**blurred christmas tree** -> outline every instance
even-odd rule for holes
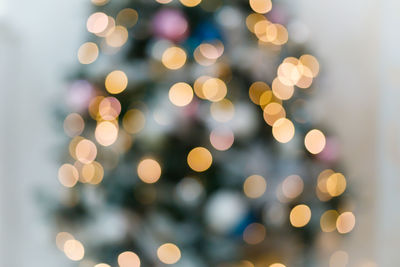
[[[64,131],[70,138],[69,147],[59,171],[59,180],[67,189],[57,207],[56,215],[59,229],[57,244],[70,260],[82,261],[80,266],[116,266],[125,267],[174,265],[185,267],[216,266],[315,266],[315,252],[321,233],[337,231],[342,234],[350,232],[354,225],[354,214],[345,210],[342,196],[346,188],[346,178],[336,169],[338,150],[334,140],[313,127],[307,107],[307,95],[313,91],[312,84],[319,71],[319,63],[302,45],[304,36],[298,23],[290,20],[282,7],[267,0],[234,1],[216,0],[127,0],[123,1],[91,0],[97,9],[87,20],[87,29],[93,39],[79,47],[78,56],[81,67],[68,92],[67,101],[73,112],[64,119]],[[287,28],[294,30],[289,39]]]

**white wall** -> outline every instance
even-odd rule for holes
[[[55,192],[59,187],[57,180],[57,157],[60,140],[56,140],[62,131],[55,122],[54,109],[57,104],[63,105],[61,96],[65,89],[64,81],[69,67],[73,67],[76,62],[76,50],[85,35],[84,28],[89,1],[77,0],[62,1],[42,0],[35,1],[23,0],[0,0],[0,47],[1,51],[0,68],[1,92],[0,123],[1,127],[0,154],[0,212],[1,216],[0,243],[0,266],[14,267],[33,266],[61,266],[68,263],[64,256],[54,248],[54,236],[49,231],[52,223],[43,216],[47,207],[40,207],[36,196],[39,189],[46,189],[50,192]]]

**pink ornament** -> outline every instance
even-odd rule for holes
[[[321,153],[319,153],[317,157],[324,162],[333,163],[339,158],[339,145],[336,139],[329,137],[326,139],[326,143],[325,147]]]
[[[184,15],[179,10],[171,9],[162,9],[154,16],[152,24],[153,31],[155,35],[160,38],[167,39],[174,42],[179,42],[183,40],[187,37],[188,33],[188,22]]]
[[[67,105],[73,110],[71,111],[80,112],[84,110],[88,107],[90,101],[94,95],[94,89],[92,85],[87,81],[83,80],[78,80],[74,82],[73,82],[68,90],[66,98]]]

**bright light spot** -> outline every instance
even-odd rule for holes
[[[110,265],[103,263],[98,263],[100,264],[97,264],[93,267],[112,267]]]
[[[341,214],[340,214],[336,222],[336,227],[339,233],[344,234],[348,233],[352,231],[355,225],[355,217],[353,213],[351,212],[345,212]]]
[[[64,247],[65,243],[69,240],[73,240],[75,239],[73,235],[69,233],[65,232],[59,232],[56,236],[56,246],[62,251],[64,251]]]
[[[121,109],[121,105],[118,99],[114,97],[107,97],[102,100],[98,106],[98,113],[101,117],[103,119],[109,121],[115,120],[120,115]]]
[[[83,165],[81,169],[81,181],[85,183],[95,184],[99,184],[103,180],[104,174],[104,170],[101,164],[95,161],[91,162],[93,163]]]
[[[99,50],[97,44],[96,44],[92,42],[87,42],[80,46],[80,47],[78,51],[78,59],[81,64],[90,64],[94,62],[97,58],[99,54]]]
[[[243,190],[246,196],[250,198],[258,198],[262,196],[265,192],[267,187],[267,184],[265,178],[259,175],[250,175],[245,181],[243,185]]]
[[[156,0],[158,3],[165,4],[172,2],[172,0]]]
[[[227,93],[227,89],[226,85],[221,79],[217,78],[211,78],[207,80],[203,83],[202,89],[203,93],[206,99],[207,99],[213,102],[217,102],[220,101],[225,98],[225,97]]]
[[[193,90],[192,88],[189,84],[181,82],[175,84],[170,88],[169,93],[169,98],[171,102],[175,105],[179,107],[182,107],[187,105],[192,101],[193,97]]]
[[[122,26],[116,26],[106,37],[106,43],[111,47],[117,48],[122,46],[127,42],[128,38],[128,32],[126,28]]]
[[[74,137],[79,135],[83,132],[85,124],[83,119],[80,114],[75,113],[71,113],[65,118],[64,123],[64,130],[67,135],[71,137]]]
[[[273,81],[272,86],[272,90],[275,96],[282,100],[287,100],[291,98],[293,96],[294,92],[294,86],[286,85],[281,82],[280,81],[277,77]]]
[[[138,12],[135,10],[131,8],[124,8],[126,9],[122,9],[118,14],[116,18],[116,23],[127,28],[131,28],[132,27],[137,23],[138,19]]]
[[[258,105],[260,105],[260,100],[261,96],[264,92],[269,91],[271,90],[269,86],[265,83],[260,81],[256,82],[255,82],[250,86],[249,91],[249,96],[252,102]]]
[[[117,70],[115,70],[108,74],[105,80],[105,86],[108,92],[112,94],[118,94],[124,91],[126,88],[128,84],[128,79],[126,75],[123,71]]]
[[[309,207],[307,205],[301,204],[302,205],[298,205],[293,208],[290,213],[290,220],[291,224],[295,227],[303,227],[306,225],[307,225],[311,218],[311,211]]]
[[[187,57],[186,53],[182,48],[176,47],[171,47],[167,49],[163,52],[162,58],[162,62],[165,67],[172,70],[176,70],[180,68],[185,64]]]
[[[274,263],[270,265],[268,266],[270,267],[287,267],[283,264],[279,263]]]
[[[282,192],[284,196],[290,199],[293,199],[297,197],[303,192],[304,184],[304,183],[300,176],[296,175],[289,175],[282,183]]]
[[[335,210],[329,210],[325,212],[324,212],[321,217],[320,220],[320,225],[323,232],[333,232],[335,229],[336,231],[336,222],[339,215],[337,211]]]
[[[188,7],[192,7],[196,6],[201,3],[202,0],[180,0],[180,1],[183,5]]]
[[[326,181],[326,187],[327,191],[332,197],[336,197],[340,195],[345,191],[347,184],[346,180],[343,174],[339,173],[335,173],[331,175],[330,175],[328,179]]]
[[[79,261],[83,259],[85,251],[84,252],[84,247],[81,242],[78,242],[80,241],[73,239],[75,240],[69,240],[65,242],[64,247],[64,251],[65,255],[71,260],[74,261]]]
[[[285,118],[286,114],[286,112],[282,105],[278,103],[274,102],[271,103],[265,106],[265,107],[263,110],[263,116],[265,121],[268,125],[273,126],[276,121],[282,118]]]
[[[307,150],[312,154],[316,154],[320,153],[324,149],[326,144],[326,140],[325,135],[319,130],[315,129],[308,132],[305,137],[304,143]]]
[[[226,99],[224,99],[218,102],[213,102],[210,107],[210,109],[211,115],[213,119],[219,122],[227,122],[231,120],[234,116],[235,112],[235,109],[233,104],[230,100]]]
[[[118,128],[114,123],[106,121],[100,123],[96,126],[95,133],[95,137],[97,141],[100,145],[106,146],[110,146],[111,145],[117,140],[118,134]]]
[[[229,149],[233,144],[234,140],[234,136],[233,132],[229,129],[225,127],[218,127],[211,132],[210,137],[210,141],[213,147],[218,150],[223,151],[225,151]]]
[[[119,267],[140,267],[141,264],[140,259],[136,253],[129,251],[127,251],[122,253],[118,256],[118,261]]]
[[[79,178],[79,173],[78,171],[73,165],[69,164],[65,164],[61,166],[58,171],[58,178],[60,182],[63,186],[71,188],[72,187],[76,184]]]
[[[314,56],[310,55],[304,55],[300,57],[299,61],[311,71],[313,77],[315,77],[318,75],[319,71],[319,63],[317,59]]]
[[[202,147],[199,147],[192,149],[189,153],[187,157],[187,162],[190,168],[195,171],[198,172],[203,172],[210,168],[210,167],[212,163],[212,156],[211,154],[206,148]]]
[[[174,264],[178,262],[180,260],[181,256],[181,252],[179,248],[175,245],[171,243],[167,243],[162,245],[157,249],[157,255],[160,261],[164,263],[165,264]]]
[[[294,136],[295,130],[293,123],[289,120],[285,118],[282,118],[278,120],[273,124],[272,132],[274,137],[278,142],[282,143],[286,143],[290,141]]]
[[[75,152],[77,159],[81,162],[85,164],[91,163],[96,158],[97,154],[97,150],[96,146],[92,141],[85,139],[83,139],[77,144]]]
[[[97,12],[95,13],[94,13],[88,18],[87,23],[87,30],[90,32],[95,34],[103,32],[107,27],[109,21],[108,17],[105,13],[101,12]]]
[[[154,183],[158,181],[161,175],[161,167],[159,163],[156,160],[152,159],[144,159],[138,164],[137,171],[139,178],[144,182],[149,184]]]
[[[254,11],[258,13],[264,14],[268,12],[272,9],[272,4],[271,0],[249,0],[250,7],[254,10],[252,11]]]

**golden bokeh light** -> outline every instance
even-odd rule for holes
[[[347,184],[346,179],[342,173],[335,173],[331,175],[330,175],[328,179],[326,181],[326,187],[327,191],[332,197],[336,197],[340,195],[345,191]]]
[[[80,241],[73,239],[74,240],[69,240],[65,242],[64,247],[64,252],[65,254],[70,260],[75,261],[79,261],[83,259],[85,252],[84,247]]]
[[[183,82],[180,82],[175,84],[170,88],[169,93],[169,98],[171,102],[175,105],[179,107],[187,106],[192,101],[193,97],[193,91],[192,87],[188,84]]]
[[[225,98],[225,97],[227,93],[227,87],[225,83],[221,79],[217,78],[211,78],[207,80],[203,83],[202,89],[203,93],[206,99],[207,99],[213,102],[217,102],[220,101]]]
[[[110,1],[108,0],[91,0],[92,3],[97,6],[102,6],[108,3]]]
[[[215,149],[221,151],[225,151],[229,149],[233,145],[234,141],[234,136],[233,132],[229,129],[227,128],[221,127],[213,130],[210,134],[210,142]]]
[[[112,30],[106,37],[106,43],[111,47],[116,48],[121,47],[127,42],[128,38],[128,31],[125,27],[121,26],[117,26],[112,29]]]
[[[336,222],[339,215],[337,211],[335,210],[329,210],[325,212],[321,215],[320,222],[321,230],[324,232],[332,232],[336,230]]]
[[[229,122],[233,118],[235,113],[235,109],[233,104],[230,100],[226,99],[217,102],[213,102],[210,107],[210,111],[212,118],[218,122]]]
[[[156,0],[158,3],[165,4],[172,2],[172,0]]]
[[[299,60],[300,60],[300,62],[310,70],[312,74],[312,77],[316,77],[318,75],[320,67],[318,61],[314,56],[306,54],[306,55],[301,56]],[[307,75],[308,72],[304,74]]]
[[[257,81],[252,84],[249,89],[249,96],[252,102],[258,105],[260,105],[260,99],[262,94],[267,91],[270,91],[271,89],[266,83],[259,81]]]
[[[265,227],[261,224],[257,223],[252,223],[246,227],[243,233],[243,240],[247,243],[253,245],[261,243],[263,241],[264,241],[266,235],[266,231]]]
[[[65,243],[69,240],[73,240],[75,239],[73,235],[67,232],[59,232],[56,236],[56,245],[59,250],[64,251],[64,247]]]
[[[130,251],[126,251],[118,255],[118,261],[119,267],[140,267],[141,263],[140,259],[136,253]]]
[[[94,161],[97,155],[97,148],[95,144],[91,141],[86,139],[82,139],[76,146],[75,153],[76,154],[76,158],[81,162],[85,164],[92,163],[90,162]]]
[[[73,165],[69,164],[65,164],[61,166],[58,171],[58,178],[61,184],[66,187],[70,188],[76,185],[77,182],[79,178],[79,173],[77,169]]]
[[[344,234],[348,233],[352,231],[355,225],[355,217],[353,213],[351,212],[344,212],[338,216],[336,223],[336,227],[339,233]]]
[[[81,115],[80,115],[76,113],[70,113],[65,119],[63,124],[65,133],[70,137],[74,137],[79,135],[83,132],[85,125],[84,121]]]
[[[262,196],[265,192],[267,187],[267,183],[264,177],[263,177],[259,175],[250,175],[245,181],[243,185],[243,190],[246,196],[250,198],[258,198]]]
[[[139,132],[144,128],[146,120],[144,115],[143,112],[137,109],[130,109],[132,110],[127,111],[123,118],[122,122],[123,126],[126,131],[127,132],[131,134],[135,134]]]
[[[293,226],[298,228],[303,227],[306,225],[307,225],[311,218],[311,212],[310,208],[307,205],[301,204],[296,206],[291,210],[290,215],[290,221]]]
[[[78,143],[82,140],[84,140],[84,138],[80,136],[77,136],[75,137],[70,141],[69,146],[69,152],[71,157],[75,159],[77,159],[76,152],[76,147]]]
[[[177,263],[180,260],[181,256],[181,252],[179,248],[174,244],[170,243],[168,243],[161,245],[157,250],[157,255],[159,259],[162,263],[170,265],[173,264]]]
[[[93,184],[95,185],[100,183],[103,179],[104,175],[104,170],[102,166],[99,162],[93,161],[94,162],[88,164],[84,164],[81,168],[80,173],[81,173],[80,177],[80,181],[84,183],[88,183]]]
[[[265,106],[265,107],[263,110],[263,117],[265,121],[268,125],[273,126],[276,121],[282,118],[285,118],[286,114],[286,112],[282,105],[278,103],[274,102],[271,103]]]
[[[111,94],[118,94],[124,91],[126,88],[128,84],[128,79],[126,75],[123,71],[119,70],[115,70],[108,74],[105,80],[105,87],[107,91]]]
[[[322,152],[325,147],[326,143],[326,139],[324,134],[319,130],[315,129],[313,129],[306,134],[304,141],[305,146],[308,151],[312,154],[317,154],[321,152]]]
[[[108,16],[108,22],[107,26],[103,31],[99,33],[96,33],[94,34],[100,37],[106,37],[111,33],[114,31],[116,24],[114,17]]]
[[[102,99],[99,105],[98,106],[98,113],[103,120],[112,121],[116,119],[120,115],[121,109],[121,105],[119,101],[119,100],[114,97],[107,97],[103,99]]]
[[[117,139],[118,135],[118,127],[113,123],[108,121],[104,121],[98,124],[97,125],[95,131],[95,137],[98,143],[103,146],[109,146],[113,144]]]
[[[178,47],[171,47],[167,49],[163,52],[162,58],[162,62],[165,67],[172,70],[176,70],[181,68],[186,62],[187,57],[186,53],[182,48]]]
[[[116,18],[116,23],[127,28],[131,28],[132,27],[137,23],[138,19],[138,13],[135,9],[129,8],[124,8],[126,9],[122,9],[118,14]]]
[[[193,7],[196,6],[200,4],[202,0],[181,0],[179,1],[183,4],[182,5],[189,7]]]
[[[107,27],[109,21],[108,17],[105,13],[101,12],[96,12],[89,16],[88,20],[87,21],[87,30],[90,32],[95,34],[103,32]]]
[[[189,153],[187,157],[187,162],[190,168],[195,171],[198,172],[203,172],[210,168],[210,167],[212,163],[212,154],[206,148],[202,147],[198,147],[193,149],[192,149]]]
[[[270,267],[286,267],[284,264],[280,263],[274,263],[270,265],[268,266]]]
[[[293,199],[299,196],[303,191],[304,187],[304,183],[300,176],[296,175],[289,175],[282,183],[282,192],[285,197],[291,199]]]
[[[248,15],[246,19],[246,25],[249,31],[253,33],[255,33],[255,26],[258,22],[262,21],[266,21],[267,20],[265,16],[257,13],[253,13],[249,15]]]
[[[92,42],[87,42],[83,44],[82,44],[79,49],[78,52],[78,59],[81,64],[90,64],[94,62],[98,57],[99,53],[98,45]]]
[[[264,14],[268,12],[272,9],[272,4],[271,0],[249,0],[250,7],[254,10],[252,11],[259,13]]]
[[[161,167],[160,165],[157,161],[153,159],[148,158],[140,161],[137,168],[137,173],[139,177],[143,182],[151,184],[157,182],[161,176]]]
[[[204,82],[213,77],[207,76],[200,76],[199,79],[198,77],[194,83],[194,91],[197,96],[198,97],[202,99],[206,99],[203,92],[203,86]]]
[[[283,100],[287,100],[291,98],[293,96],[294,92],[294,86],[286,85],[281,82],[278,78],[275,78],[273,81],[272,86],[272,90],[275,96],[280,99]]]
[[[112,267],[110,265],[103,263],[98,263],[100,264],[97,264],[93,267]]]
[[[273,135],[276,140],[281,143],[286,143],[293,139],[295,133],[295,129],[293,124],[290,120],[285,118],[281,118],[276,121],[273,125],[272,130]]]

